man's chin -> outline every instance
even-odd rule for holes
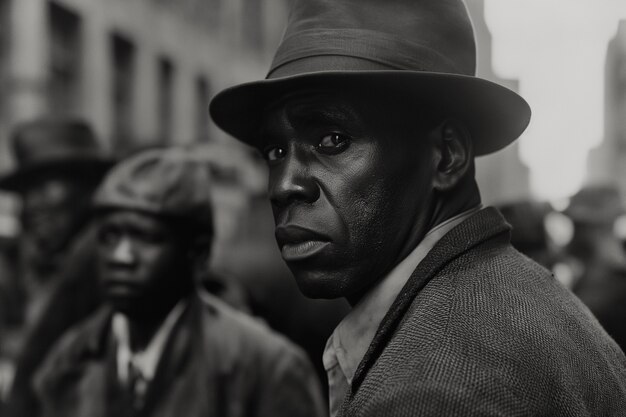
[[[299,289],[304,296],[314,299],[331,299],[342,298],[346,296],[346,289],[342,278],[335,273],[327,273],[320,271],[306,271],[294,268],[291,269]]]
[[[107,295],[107,301],[114,311],[125,315],[130,318],[139,318],[148,313],[145,308],[145,304],[140,297],[122,296],[117,296]]]

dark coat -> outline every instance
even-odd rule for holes
[[[53,278],[55,282],[50,289],[50,295],[41,313],[35,322],[31,324],[16,362],[16,372],[7,406],[3,411],[3,416],[13,417],[38,416],[36,397],[32,389],[32,378],[51,348],[66,331],[96,311],[103,304],[96,271],[96,253],[95,230],[91,227],[86,227],[75,239],[57,275]]]
[[[604,328],[625,352],[626,350],[626,269],[620,265],[603,264],[596,261],[593,265],[587,265],[585,275],[577,291],[577,295],[593,313]]]
[[[266,327],[210,296],[207,300],[194,297],[176,326],[166,346],[145,398],[145,409],[138,415],[158,417],[210,417],[254,417],[316,417],[324,413],[318,383],[310,364],[303,353],[284,338],[269,331]],[[116,374],[115,359],[115,342],[110,332],[111,310],[103,309],[85,323],[66,334],[47,359],[36,378],[36,391],[41,402],[44,416],[77,417],[123,416],[132,414],[120,412],[122,400]]]
[[[510,244],[510,228],[496,209],[488,208],[471,217],[444,236],[416,269],[387,314],[357,371],[341,412],[345,416],[399,417],[407,416],[626,416],[626,357],[582,303],[563,287],[544,269],[515,250]]]

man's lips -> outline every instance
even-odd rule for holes
[[[115,277],[113,278],[104,279],[103,284],[107,293],[112,294],[123,296],[124,295],[132,295],[137,294],[142,292],[143,286],[129,280]]]
[[[284,226],[277,226],[275,232],[277,242],[281,250],[281,254],[284,260],[290,262],[306,259],[317,254],[330,244],[330,240],[327,236],[315,231],[300,226],[290,225]]]

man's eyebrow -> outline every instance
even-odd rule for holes
[[[340,102],[330,100],[327,102],[314,99],[305,99],[290,103],[277,104],[268,108],[265,113],[265,117],[266,123],[262,124],[259,130],[260,139],[258,148],[261,149],[273,142],[280,137],[281,131],[277,127],[281,118],[285,118],[292,127],[296,129],[313,128],[322,125],[336,125],[341,124],[343,128],[347,128],[356,129],[361,119],[355,111],[348,106]]]
[[[358,121],[358,116],[346,106],[336,103],[321,104],[317,103],[300,103],[294,105],[287,110],[288,117],[294,126],[309,125],[313,125],[319,123],[343,123]]]

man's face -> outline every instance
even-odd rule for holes
[[[276,227],[276,237],[282,256],[294,274],[301,290],[310,297],[356,299],[396,264],[401,253],[406,254],[407,245],[415,244],[414,237],[424,232],[432,197],[432,158],[427,140],[405,132],[401,136],[393,125],[394,114],[385,114],[385,106],[354,97],[334,94],[305,93],[284,98],[269,110],[264,125],[262,151],[269,164],[269,191]]]
[[[136,212],[122,210],[104,214],[100,219],[98,225],[98,268],[106,297],[116,310],[131,316],[150,314],[152,310],[159,309],[160,304],[169,302],[171,297],[179,296],[178,288],[186,277],[182,266],[185,262],[187,253],[184,249],[184,244],[173,226],[154,217]]]
[[[21,217],[23,230],[22,251],[25,260],[29,265],[44,269],[53,261],[57,253],[63,250],[84,219],[93,187],[63,176],[50,176],[31,183],[22,193],[22,201],[23,205]]]

